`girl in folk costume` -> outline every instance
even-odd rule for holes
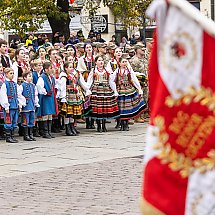
[[[25,53],[24,49],[17,49],[15,52],[15,61],[12,66],[12,68],[14,71],[14,76],[13,81],[19,84],[20,85],[23,80],[22,75],[24,72],[28,70],[28,66],[25,60]]]
[[[38,101],[39,103],[37,89],[34,83],[32,83],[33,78],[32,76],[32,72],[30,71],[28,72],[23,73],[23,77],[24,81],[18,88],[19,94],[23,95],[23,96],[25,100],[25,104],[22,108],[21,113],[21,120],[24,132],[23,139],[26,141],[34,141],[36,140],[33,135],[33,129],[35,121],[35,109],[39,106]]]
[[[146,104],[144,100],[143,99],[143,92],[141,88],[140,84],[134,72],[131,67],[129,69],[127,59],[123,58],[119,58],[119,60],[120,68],[116,69],[112,75],[111,76],[111,80],[116,80],[112,83],[114,83],[114,89],[116,89],[119,95],[118,98],[118,103],[120,114],[121,126],[121,130],[126,131],[130,130],[129,129],[128,124],[128,120],[131,118],[138,117],[138,115],[142,113],[146,108]]]
[[[52,63],[53,71],[54,71],[53,75],[55,79],[56,85],[56,90],[58,87],[58,81],[61,69],[62,63],[60,59],[59,61],[59,58],[57,50],[53,49],[50,49],[48,52],[50,60],[51,65]],[[54,115],[52,121],[52,130],[54,133],[58,133],[61,132],[60,129],[60,120],[57,115]]]
[[[39,55],[38,59],[42,61],[41,62],[42,64],[46,62],[48,60],[46,59],[47,55],[46,48],[42,46],[40,48],[39,46],[38,53],[38,57]]]
[[[72,59],[73,65],[73,66],[76,70],[78,64],[78,60],[75,47],[73,45],[69,44],[66,46],[67,55],[68,57],[71,56],[73,60]]]
[[[92,93],[90,97],[90,100],[92,108],[92,112],[91,114],[93,118],[96,118],[97,124],[97,131],[100,132],[105,132],[107,131],[105,123],[106,123],[106,119],[119,117],[119,111],[116,98],[118,94],[115,87],[114,89],[114,84],[111,83],[110,74],[104,67],[104,59],[99,54],[95,59],[96,67],[90,72],[87,83],[90,88]],[[102,125],[101,127],[101,123],[102,121]]]
[[[4,131],[4,120],[3,109],[0,105],[0,140],[5,140]],[[1,87],[5,80],[4,68],[1,62],[0,63],[0,90],[1,88]]]
[[[110,71],[114,72],[118,67],[119,69],[119,58],[122,57],[122,49],[120,47],[116,47],[114,51],[114,57],[112,58],[111,59],[108,63],[106,67],[107,70]],[[117,124],[116,124],[115,128],[119,128],[120,126],[120,119],[116,119]]]
[[[54,70],[51,63],[46,61],[43,65],[43,72],[39,78],[36,87],[37,85],[38,92],[41,96],[39,98],[39,104],[40,106],[38,112],[38,117],[42,117],[43,127],[43,138],[51,138],[55,137],[51,134],[52,119],[52,115],[54,115],[58,114],[58,109],[55,93],[55,79],[53,75]]]
[[[80,57],[78,60],[77,70],[82,74],[85,80],[86,81],[91,70],[91,69],[95,67],[95,62],[93,54],[93,49],[91,44],[90,43],[86,43],[84,46],[85,53],[84,56]]]
[[[60,73],[59,91],[59,95],[61,102],[61,112],[63,116],[64,114],[64,121],[66,128],[66,135],[70,136],[74,136],[78,134],[79,134],[74,125],[76,119],[81,117],[83,109],[83,104],[82,106],[83,101],[81,95],[81,90],[80,85],[85,91],[89,91],[86,83],[83,77],[78,71],[73,68],[73,64],[72,62],[68,62],[64,64],[64,71]]]
[[[91,44],[90,43],[86,43],[84,46],[85,53],[84,56],[80,57],[78,60],[77,70],[83,75],[85,81],[87,81],[87,79],[91,70],[95,67],[95,62],[93,54],[93,49]],[[94,123],[94,119],[92,119],[89,117],[90,118],[86,118],[86,128],[89,129],[93,129],[95,128]],[[85,107],[83,108],[88,109],[89,105],[89,100],[86,100],[85,104],[84,105]]]

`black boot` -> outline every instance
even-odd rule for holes
[[[124,124],[124,128],[123,131],[129,131],[128,120],[125,120]]]
[[[75,131],[74,123],[70,123],[70,125],[71,131],[74,136],[77,136],[76,129]]]
[[[51,137],[48,132],[48,121],[44,121],[42,122],[43,124],[43,138],[51,139]]]
[[[48,121],[48,133],[51,138],[56,138],[52,135],[51,131],[52,125],[52,120],[48,120],[47,123]]]
[[[116,124],[115,128],[118,129],[120,128],[121,123],[120,119],[116,119],[117,124]]]
[[[4,131],[4,126],[2,125],[0,125],[0,140],[5,140],[6,138]]]
[[[76,126],[74,126],[74,129],[76,132],[78,136],[80,133],[81,132],[77,130]]]
[[[96,120],[97,126],[97,130],[98,132],[102,132],[101,123],[101,121],[100,120]]]
[[[19,136],[23,136],[24,134],[24,130],[22,126],[20,125],[22,124],[18,124],[19,129],[18,132]]]
[[[72,132],[71,131],[70,124],[65,124],[65,129],[66,127],[65,132],[67,136],[74,136]]]
[[[28,127],[23,127],[23,140],[28,141],[32,141],[32,140],[29,136],[28,131]]]
[[[95,128],[94,122],[95,120],[91,118],[90,125],[90,129],[95,129]]]
[[[29,128],[28,129],[29,136],[32,141],[36,141],[36,138],[34,138],[33,133],[33,127]]]
[[[43,121],[39,121],[37,122],[38,126],[38,131],[40,136],[43,136],[43,130],[44,132],[43,127]]]
[[[62,120],[60,124],[60,130],[65,130],[65,126],[64,119],[62,116]]]
[[[57,119],[53,119],[52,121],[52,125],[51,130],[53,133],[60,133],[61,131],[60,132],[58,117]]]
[[[91,127],[90,123],[90,119],[88,118],[86,118],[86,129],[90,129]]]
[[[102,130],[103,132],[107,132],[106,125],[106,120],[104,118],[102,121]]]
[[[38,122],[36,122],[35,126],[33,128],[33,136],[38,137],[42,136],[39,134]]]
[[[9,132],[11,132],[11,139],[12,137],[13,141],[16,141],[13,143],[18,143],[18,141],[19,140],[15,139],[14,134],[14,129],[13,129]]]
[[[11,130],[9,129],[5,129],[6,138],[6,142],[13,143],[17,143],[17,140],[16,142],[13,138],[12,140]]]
[[[121,120],[121,124],[120,122],[121,126],[120,131],[124,131],[124,120]]]

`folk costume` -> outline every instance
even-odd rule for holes
[[[32,73],[33,80],[33,84],[35,84],[36,85],[40,75],[37,71],[33,70]]]
[[[114,58],[113,58],[108,62],[106,67],[107,71],[113,71],[114,72],[118,67],[119,69],[119,64],[117,60]]]
[[[12,66],[12,68],[14,72],[14,76],[13,81],[15,82],[19,85],[21,85],[22,81],[23,83],[23,79],[22,74],[28,69],[28,65],[24,60],[23,62],[19,61],[15,61]]]
[[[38,93],[35,84],[24,81],[21,86],[18,87],[18,91],[20,91],[19,95],[20,94],[24,96],[26,105],[22,107],[21,116],[21,124],[24,129],[24,140],[29,141],[33,141],[37,140],[33,137],[33,129],[35,122],[35,108],[38,107],[39,107]]]
[[[74,125],[75,119],[80,118],[83,112],[83,99],[81,90],[84,89],[84,91],[88,91],[88,88],[86,82],[85,82],[83,77],[79,72],[74,69],[72,73],[68,74],[65,72],[61,72],[59,79],[59,97],[61,102],[60,109],[61,114],[65,117],[64,121],[66,128],[66,134],[69,136],[77,135],[79,133],[76,129]]]
[[[95,62],[93,54],[90,58],[86,56],[83,56],[78,59],[78,62],[77,69],[82,75],[85,81],[87,82],[88,77],[91,70],[95,67]],[[90,107],[90,100],[86,98],[85,102],[84,103],[84,108],[86,117],[87,115],[89,116],[87,117],[86,118],[86,128],[88,129],[93,129],[95,128],[94,123],[94,119],[91,119],[88,114],[88,113],[91,108]]]
[[[59,78],[60,74],[63,70],[63,66],[62,63],[61,63],[56,60],[55,62],[51,61],[52,65],[54,69],[54,73],[53,75],[55,79],[56,90],[57,89],[58,89],[59,82]],[[54,133],[58,133],[61,132],[60,129],[60,116],[57,115],[59,114],[56,114],[51,117],[53,117],[52,120],[52,130]],[[57,101],[58,109],[60,105],[58,99]],[[56,92],[55,92],[56,94],[58,93]]]
[[[111,82],[110,77],[110,73],[105,69],[104,68],[100,69],[97,67],[91,71],[89,75],[87,83],[90,88],[91,92],[90,102],[92,107],[92,111],[91,116],[97,120],[98,130],[99,132],[102,131],[107,131],[105,125],[105,123],[106,119],[115,118],[119,117],[119,111],[117,103],[116,96],[118,96],[116,89],[112,88],[113,84],[109,83]],[[101,120],[102,122],[102,130],[101,129]]]
[[[17,85],[15,82],[6,78],[5,82],[2,85],[0,93],[1,99],[1,106],[3,107],[4,121],[5,124],[4,125],[6,136],[6,142],[15,143],[19,141],[14,138],[14,130],[17,126],[18,118],[18,110],[23,106],[21,105],[25,105],[24,100],[22,95],[19,95],[18,97]],[[6,113],[7,110],[9,110],[9,113]]]
[[[9,56],[1,54],[0,55],[0,63],[2,64],[3,68],[8,68],[12,66],[12,64]]]
[[[5,140],[4,129],[4,120],[3,109],[1,105],[0,108],[0,140]],[[4,73],[0,73],[0,90],[1,88],[1,87],[5,80],[5,76]]]
[[[52,134],[51,133],[52,119],[52,115],[54,115],[58,114],[58,108],[56,99],[55,86],[55,79],[53,76],[49,75],[44,71],[39,78],[36,86],[37,86],[38,93],[42,96],[39,96],[39,104],[40,106],[38,110],[38,117],[42,117],[43,125],[43,137],[46,138],[53,138]]]
[[[138,117],[138,115],[142,113],[146,108],[146,104],[141,95],[143,94],[140,84],[134,72],[131,68],[126,67],[125,69],[123,68],[119,68],[115,70],[111,77],[114,88],[118,93],[119,94],[118,99],[118,103],[120,115],[121,123],[121,129],[124,130],[128,130],[128,120],[131,118]]]
[[[84,78],[85,81],[87,81],[87,79],[91,70],[95,67],[95,62],[93,54],[91,57],[85,56],[80,57],[78,60],[77,70],[81,73]]]

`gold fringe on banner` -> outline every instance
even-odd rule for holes
[[[140,202],[140,206],[141,214],[144,215],[164,215],[166,214],[160,211],[152,205],[146,201],[146,200],[141,197]]]

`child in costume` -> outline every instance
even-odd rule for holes
[[[54,138],[54,137],[51,133],[52,119],[52,115],[56,115],[58,112],[57,107],[57,103],[55,93],[55,79],[52,74],[53,74],[53,67],[51,63],[46,61],[43,65],[43,72],[39,78],[36,86],[37,86],[38,93],[42,96],[39,97],[39,104],[40,106],[38,110],[38,117],[42,116],[43,132],[43,138],[49,138],[47,139]]]
[[[146,104],[142,97],[143,93],[139,82],[134,72],[131,67],[128,67],[128,63],[127,59],[123,58],[119,58],[119,63],[120,67],[114,71],[115,72],[111,75],[111,79],[114,86],[113,88],[116,89],[119,95],[118,98],[118,103],[120,114],[121,126],[121,130],[126,131],[130,130],[129,129],[128,124],[128,119],[136,117],[140,114],[146,109]]]
[[[31,71],[23,73],[23,77],[24,81],[21,86],[18,87],[19,94],[23,95],[23,96],[25,99],[25,106],[22,107],[21,114],[21,124],[23,127],[24,132],[23,139],[26,141],[34,141],[36,140],[33,135],[33,129],[35,121],[35,108],[38,107],[39,107],[38,100],[38,95],[36,87],[34,83],[32,83],[33,78],[32,76],[32,72]]]
[[[4,129],[4,120],[3,109],[0,105],[0,140],[5,140]],[[0,90],[1,88],[1,87],[5,80],[4,68],[1,62],[0,63]]]
[[[43,69],[43,65],[41,59],[40,58],[33,60],[31,63],[32,72],[33,80],[33,84],[35,84],[36,85],[38,81],[40,75]],[[35,113],[35,125],[33,129],[33,133],[34,137],[38,137],[42,136],[42,131],[43,131],[41,118],[42,117],[38,118],[37,115],[37,109],[39,108],[36,108]],[[41,51],[45,49],[41,48],[38,50]]]
[[[91,116],[96,119],[97,125],[97,131],[100,132],[105,132],[107,131],[105,123],[106,123],[106,119],[115,118],[119,117],[119,111],[116,98],[118,95],[116,89],[112,88],[115,85],[111,84],[110,76],[110,74],[104,67],[104,59],[99,54],[95,59],[96,67],[90,72],[87,83],[92,93],[90,96],[90,100],[92,108],[92,111]],[[102,125],[101,127],[101,123],[102,121]]]
[[[66,135],[70,136],[74,136],[78,134],[79,133],[76,129],[74,125],[76,119],[81,117],[83,109],[83,102],[81,94],[81,86],[86,92],[88,89],[86,82],[85,82],[83,77],[78,71],[74,69],[73,64],[72,62],[68,62],[64,64],[64,71],[60,73],[59,82],[59,96],[61,103],[61,112],[63,116],[64,114],[64,121],[66,129]]]
[[[1,99],[0,98],[1,104],[2,108],[3,106],[4,121],[4,125],[6,136],[6,142],[12,143],[16,143],[19,141],[14,138],[14,131],[17,126],[19,109],[21,110],[21,107],[26,104],[22,103],[25,100],[18,100],[18,97],[21,99],[22,95],[18,96],[18,93],[17,88],[17,84],[13,81],[14,77],[14,73],[13,69],[7,67],[4,71],[6,79],[2,85],[0,93]]]

